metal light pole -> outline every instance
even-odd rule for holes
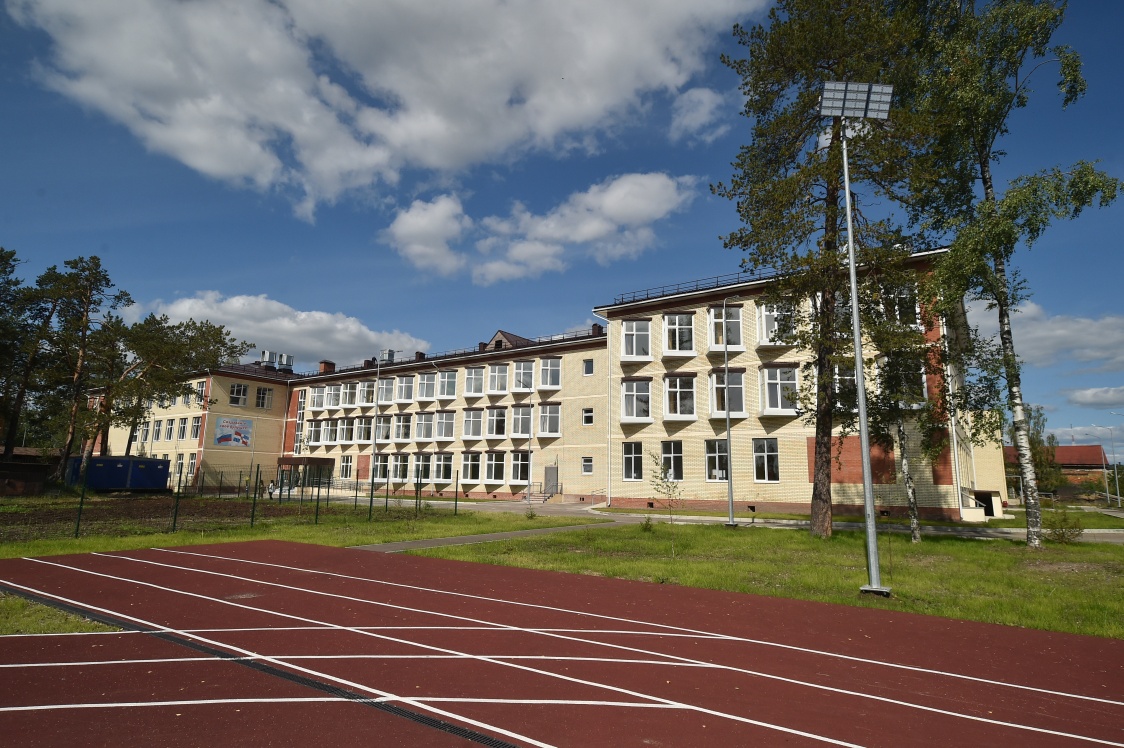
[[[1116,496],[1118,500],[1118,507],[1120,507],[1121,501],[1119,483],[1119,472],[1117,468],[1117,460],[1115,450],[1115,446],[1113,433],[1113,429],[1109,427],[1102,427],[1091,424],[1096,428],[1105,428],[1109,433],[1113,459],[1114,469],[1114,477],[1116,493]],[[1121,415],[1119,414],[1112,413],[1115,415]],[[1106,494],[1107,492],[1107,484],[1106,486]]]
[[[731,408],[728,346],[729,348],[729,325],[727,315],[727,301],[740,299],[740,295],[734,295],[723,299],[722,305],[723,315],[723,332],[725,407],[725,420],[727,457],[726,476],[728,487],[728,521],[725,526],[733,528],[737,527],[734,517],[733,478],[733,458],[730,409]]]
[[[860,588],[862,592],[889,596],[890,588],[881,584],[876,531],[868,422],[867,415],[854,243],[847,143],[848,119],[887,119],[893,86],[876,84],[844,82],[825,82],[820,104],[820,116],[841,118],[843,166],[844,170],[849,273],[857,397],[863,479],[864,505],[868,583]]]

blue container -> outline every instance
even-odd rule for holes
[[[170,460],[129,456],[127,457],[91,457],[87,472],[87,486],[91,489],[101,491],[123,490],[144,491],[160,491],[169,490],[168,478],[170,470]],[[68,466],[67,483],[75,487],[79,484],[81,472],[81,457],[72,457]]]

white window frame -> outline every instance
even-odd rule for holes
[[[411,441],[411,414],[407,413],[394,414],[394,425],[393,440],[396,442],[407,442]]]
[[[684,475],[683,442],[678,440],[669,440],[661,442],[661,468],[667,475],[667,479],[671,481],[682,481]]]
[[[651,408],[651,380],[624,380],[621,386],[621,421],[629,423],[653,423]]]
[[[455,413],[452,411],[439,411],[436,413],[435,430],[435,439],[438,441],[452,441],[454,438],[454,429]]]
[[[706,482],[727,482],[729,474],[729,461],[727,447],[727,439],[719,439],[705,440]]]
[[[372,440],[372,418],[368,417],[363,417],[355,419],[355,441],[359,443],[370,443]]]
[[[421,483],[423,484],[431,481],[432,458],[431,453],[423,452],[415,454],[413,475],[415,484]]]
[[[465,409],[462,427],[462,434],[464,439],[477,439],[482,438],[483,432],[483,409]]]
[[[357,382],[349,382],[341,385],[341,405],[345,407],[350,407],[358,404],[358,390],[359,386]]]
[[[530,438],[532,435],[533,409],[530,405],[518,405],[512,407],[511,432],[511,437]]]
[[[416,414],[414,430],[416,441],[432,441],[434,437],[434,413],[430,412],[420,412]]]
[[[322,431],[322,443],[328,443],[333,444],[338,442],[339,428],[337,419],[332,419],[323,422],[324,424]]]
[[[592,456],[583,456],[581,459],[581,475],[594,475],[594,461]]]
[[[511,390],[513,392],[528,392],[534,389],[534,360],[521,360],[514,362],[514,369]]]
[[[681,421],[692,421],[697,420],[697,398],[695,392],[695,377],[672,375],[664,378],[664,420]],[[685,382],[688,386],[684,387]]]
[[[561,435],[561,419],[560,404],[540,404],[539,409],[539,422],[537,434],[540,437],[556,437]]]
[[[371,480],[386,482],[389,474],[389,459],[390,455],[386,454],[373,454],[371,464]]]
[[[650,332],[651,324],[649,320],[623,320],[621,324],[621,360],[626,361],[652,361],[651,346],[651,337]]]
[[[412,375],[399,375],[397,379],[395,397],[395,402],[402,403],[411,403],[414,399],[414,376]]]
[[[149,439],[151,425],[149,421],[145,421],[140,424],[139,438],[136,440],[140,443],[147,443]]]
[[[768,304],[762,303],[757,306],[758,318],[758,347],[788,347],[792,345],[777,337],[778,319],[784,316],[794,314],[791,304],[784,303]]]
[[[526,485],[530,480],[531,458],[530,452],[526,451],[513,451],[511,454],[511,473],[510,484]]]
[[[196,472],[197,462],[197,454],[193,452],[188,455],[188,478],[192,478]]]
[[[354,464],[354,460],[352,455],[342,455],[340,458],[338,472],[338,477],[342,480],[351,480]]]
[[[273,406],[273,397],[274,393],[272,387],[259,387],[256,388],[255,399],[255,407],[259,409],[271,410]]]
[[[177,440],[183,440],[187,438],[188,419],[185,416],[178,419],[176,434]]]
[[[691,357],[696,356],[694,326],[694,315],[689,313],[666,313],[663,318],[664,332],[664,340],[663,357]],[[686,334],[687,341],[683,341],[684,333]],[[690,344],[684,346],[684,342]]]
[[[173,441],[173,436],[175,423],[175,419],[170,418],[165,421],[165,441]]]
[[[391,464],[391,482],[405,483],[409,481],[410,472],[409,469],[409,454],[399,453],[391,455],[392,459]]]
[[[465,370],[465,396],[476,396],[484,394],[485,376],[485,367],[467,367]]]
[[[417,392],[417,399],[419,402],[424,401],[432,401],[436,399],[436,387],[437,371],[419,373],[418,377]]]
[[[390,404],[394,402],[395,388],[395,377],[380,377],[377,383],[377,403],[381,405],[384,404]]]
[[[639,481],[643,480],[643,465],[644,461],[643,446],[642,442],[623,442],[622,447],[622,479],[625,481]]]
[[[784,365],[782,366],[766,366],[761,368],[761,414],[766,416],[770,415],[791,416],[797,415],[798,375],[798,367],[794,365]],[[793,396],[791,400],[792,406],[782,407],[785,399],[784,392],[791,392]]]
[[[322,422],[318,420],[311,420],[307,422],[307,430],[305,443],[308,445],[320,444],[322,433]]]
[[[375,442],[388,443],[392,441],[393,427],[393,417],[389,414],[385,415],[378,415],[375,419],[375,425],[374,438]]]
[[[457,371],[443,370],[438,373],[438,385],[437,398],[440,400],[448,400],[456,398]]]
[[[318,410],[324,408],[325,387],[321,386],[314,386],[309,389],[310,395],[308,409],[311,410]]]
[[[450,482],[453,478],[453,453],[443,452],[434,453],[433,478],[433,482]]]
[[[354,419],[349,418],[339,419],[339,424],[338,443],[353,443],[355,440],[355,426]]]
[[[360,383],[359,392],[359,404],[364,405],[372,405],[376,404],[377,392],[377,384],[375,381],[367,380]]]
[[[470,483],[479,483],[481,479],[481,453],[477,452],[463,452],[462,457],[461,480]]]
[[[506,454],[502,452],[485,452],[485,463],[484,482],[487,484],[503,484],[505,480]]]
[[[506,408],[489,408],[487,412],[486,435],[490,438],[505,438],[507,435],[507,427]]]
[[[582,426],[591,426],[595,425],[594,420],[594,410],[592,407],[582,408]]]
[[[192,419],[190,435],[190,439],[199,439],[201,430],[201,416],[194,416]],[[147,436],[147,421],[145,424],[145,433]]]
[[[248,386],[243,383],[231,383],[229,387],[229,405],[233,407],[243,407],[247,404],[248,396]]]
[[[556,390],[561,389],[562,381],[562,359],[559,357],[548,357],[540,360],[540,376],[539,389],[544,390]]]
[[[725,405],[736,398],[741,401],[731,403],[736,406],[740,404],[739,408],[730,411],[730,417],[745,417],[747,413],[745,409],[745,376],[743,371],[729,371],[730,386],[726,388],[726,370],[714,370],[710,376],[710,392],[711,418],[723,418],[727,415]]]
[[[723,306],[713,306],[708,309],[708,330],[709,348],[710,352],[735,351],[745,351],[742,323],[742,307],[727,305],[725,309],[726,319],[722,318]],[[726,345],[727,340],[731,341]]]
[[[500,364],[490,364],[488,372],[488,383],[487,394],[506,394],[508,391],[508,386],[509,368],[507,362]]]
[[[195,399],[200,403],[204,402],[205,397],[205,393],[206,385],[205,381],[195,382]]]
[[[780,483],[778,439],[774,438],[753,438],[752,443],[754,462],[754,482],[759,483]]]
[[[325,398],[325,407],[332,408],[340,407],[341,397],[341,385],[329,385],[326,387]]]
[[[583,359],[583,376],[592,376],[594,373],[594,359]]]

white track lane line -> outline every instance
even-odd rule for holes
[[[362,684],[289,663],[227,643],[209,639],[168,627],[118,611],[114,611],[16,583],[6,582],[11,586],[65,603],[133,622],[151,629],[155,632],[174,634],[230,652],[234,652],[270,663],[281,669],[286,669],[335,683],[355,690],[376,694],[379,698],[372,701],[397,701],[480,729],[489,730],[501,735],[526,742],[539,748],[555,748],[550,745],[500,727],[440,709],[404,696],[400,696]],[[157,585],[91,571],[39,559],[28,559],[36,562],[124,582],[157,588]],[[200,595],[170,589],[166,591],[207,599],[211,599]],[[253,609],[236,603],[215,600],[232,606]],[[271,613],[282,616],[286,614]]]
[[[185,555],[196,556],[354,580],[417,591],[421,591],[565,613],[574,615],[665,629],[670,631],[714,639],[735,641],[817,655],[919,673],[935,675],[991,685],[1039,693],[1047,695],[1095,702],[1124,707],[1124,701],[1084,695],[928,668],[885,661],[758,639],[723,634],[658,623],[493,597],[473,595],[452,590],[416,586],[376,579],[319,570],[217,555],[162,548],[153,548],[149,550]],[[640,635],[658,635],[651,632],[622,632]],[[540,631],[565,631],[568,629],[540,629]]]
[[[664,705],[739,722],[832,744],[857,748],[855,744],[780,725],[717,711],[623,688],[542,670],[515,663],[420,643],[367,631],[362,631],[332,623],[256,607],[245,604],[167,587],[136,579],[109,574],[41,559],[28,560],[91,575],[106,578],[275,616],[321,625],[327,628],[354,633],[443,653],[463,655],[476,661],[490,663],[556,679],[605,690]],[[143,564],[235,579],[242,581],[312,594],[326,594],[285,585],[231,575],[122,556],[103,554],[91,554]],[[322,673],[320,677],[378,693],[376,689]],[[403,701],[437,712],[441,711],[415,698],[397,697]],[[360,603],[373,604],[368,600],[336,595],[330,596]],[[224,645],[229,649],[255,654],[233,645]],[[290,663],[291,668],[311,673],[315,672]],[[262,656],[264,660],[280,664],[277,658]],[[545,745],[524,736],[518,737],[538,745]],[[520,631],[517,627],[502,627],[509,630]],[[472,723],[468,718],[457,716],[461,720]],[[496,727],[488,726],[495,730],[510,734]],[[196,634],[193,638],[208,641]]]
[[[0,713],[14,712],[71,710],[82,709],[105,709],[147,707],[162,707],[173,706],[180,707],[204,705],[263,704],[295,703],[354,702],[354,700],[337,697],[295,697],[291,698],[258,698],[187,700],[173,701],[84,703],[64,704],[41,706],[26,706],[0,707]]]
[[[871,694],[794,679],[760,671],[715,664],[644,649],[588,640],[583,638],[543,632],[495,622],[497,628],[546,636],[559,639],[671,659],[678,662],[691,663],[834,693],[856,697],[1004,727],[1042,733],[1124,747],[1124,743],[1108,742],[1085,736],[992,719]],[[413,612],[417,612],[480,623],[486,623],[479,619],[387,603],[262,580],[192,567],[185,567],[121,555],[93,553],[93,555],[224,578],[307,593],[314,595]],[[632,695],[636,693],[602,684],[570,678],[556,674],[480,656],[481,661],[489,661],[578,682],[596,685]],[[369,632],[360,632],[350,628],[327,624],[334,627],[444,652],[454,651]],[[740,719],[736,716],[704,709],[708,713],[733,719]],[[664,701],[658,697],[644,695],[649,700]],[[702,709],[693,705],[684,704],[685,708]],[[218,600],[231,605],[230,601]]]

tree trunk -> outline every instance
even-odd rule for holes
[[[813,477],[813,486],[811,504],[811,533],[813,537],[828,538],[832,536],[833,512],[831,490],[834,394],[832,384],[834,375],[831,361],[832,349],[824,344],[817,353],[816,364],[817,379]],[[821,325],[821,329],[834,329],[822,325],[834,325],[834,292],[825,292],[822,297],[817,323]]]
[[[916,488],[911,474],[907,449],[907,436],[905,428],[904,419],[899,416],[896,422],[898,437],[898,442],[901,458],[901,470],[906,491],[910,525],[911,539],[912,543],[921,543],[921,537]]]

